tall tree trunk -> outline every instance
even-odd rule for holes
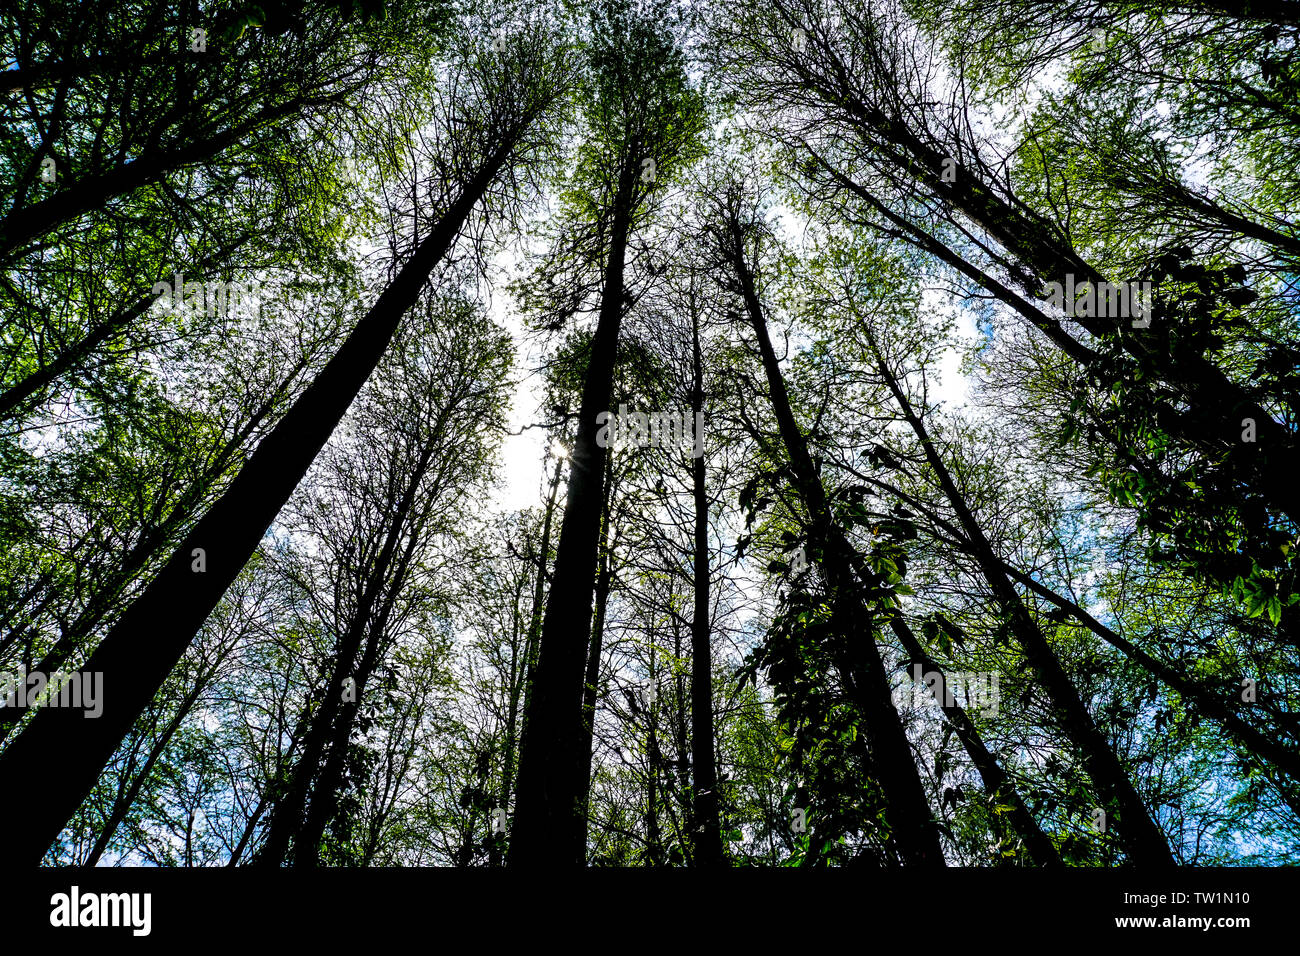
[[[712,681],[709,525],[709,503],[707,495],[705,456],[701,454],[692,461],[692,488],[695,517],[693,566],[694,604],[691,632],[691,721],[693,862],[697,867],[708,868],[724,865],[720,826],[719,799],[716,766]],[[703,372],[698,311],[692,311],[692,365],[693,379],[691,401],[693,419],[701,428],[703,407]],[[703,449],[701,434],[695,437]]]
[[[347,755],[353,730],[369,680],[379,660],[390,620],[436,502],[431,496],[415,519],[402,552],[390,575],[389,562],[382,554],[376,565],[376,574],[382,577],[383,601],[374,616],[368,616],[364,649],[353,677],[355,693],[340,704],[331,731],[328,753],[311,796],[311,801],[301,826],[295,833],[294,866],[317,866],[324,830],[336,811],[338,794],[342,787]],[[390,535],[400,536],[413,507],[415,498],[438,448],[438,439],[431,439],[421,455],[390,528]]]
[[[149,294],[118,310],[91,327],[82,338],[62,349],[48,362],[0,392],[0,422],[22,413],[24,405],[50,385],[80,366],[103,344],[132,325],[147,312],[156,300],[155,296]],[[240,237],[194,263],[191,268],[205,269],[216,262],[222,261],[249,240],[250,234],[244,233]]]
[[[289,791],[273,810],[268,837],[258,857],[259,864],[275,866],[283,862],[292,842],[295,859],[301,851],[304,860],[311,861],[317,856],[315,846],[302,846],[308,821],[323,830],[323,823],[313,817],[307,798],[311,793],[311,808],[317,808],[322,792],[320,783],[313,789],[312,784],[322,769],[322,759],[329,763],[327,751],[337,747],[339,733],[350,735],[350,724],[344,716],[359,705],[364,658],[374,644],[395,598],[395,581],[400,581],[415,545],[415,536],[410,537],[400,558],[397,551],[404,527],[413,508],[420,484],[435,450],[432,442],[422,452],[412,478],[403,489],[393,518],[385,531],[383,544],[367,577],[362,596],[338,645],[334,666],[299,762],[295,766]],[[352,700],[344,701],[344,684],[352,679]],[[364,657],[358,669],[358,654]],[[389,575],[396,561],[396,573]]]
[[[613,566],[612,543],[613,534],[612,509],[613,490],[612,483],[612,457],[607,457],[605,469],[605,495],[603,509],[604,534],[595,593],[595,608],[583,692],[583,722],[584,740],[581,747],[584,763],[582,802],[584,821],[588,820],[595,719],[597,704],[606,614],[612,583]]]
[[[26,244],[84,213],[100,208],[112,199],[161,180],[173,170],[207,161],[234,146],[259,129],[300,113],[310,103],[302,98],[268,109],[254,120],[236,125],[206,138],[166,150],[147,152],[138,159],[82,180],[39,201],[14,210],[0,220],[0,264],[5,264],[17,255]]]
[[[312,786],[330,742],[343,700],[346,682],[353,674],[369,624],[379,585],[378,574],[371,577],[358,607],[338,643],[332,669],[310,721],[302,752],[291,770],[289,784],[284,794],[274,801],[266,839],[253,861],[260,866],[279,866],[288,858],[291,846],[302,827]],[[388,561],[382,554],[380,560],[386,566]]]
[[[659,791],[658,783],[662,760],[658,737],[657,719],[659,678],[652,665],[651,676],[656,693],[647,703],[646,711],[647,727],[647,760],[648,764],[647,799],[645,811],[646,841],[646,853],[649,866],[656,867],[662,864],[662,837],[658,811]]]
[[[882,658],[870,628],[871,615],[860,594],[851,567],[851,549],[832,523],[823,487],[794,416],[775,352],[772,346],[750,268],[745,260],[743,236],[737,221],[729,223],[728,250],[748,316],[758,342],[773,409],[801,498],[812,520],[811,532],[818,540],[832,597],[832,615],[844,639],[835,648],[837,667],[852,698],[863,716],[874,764],[886,802],[891,839],[905,865],[942,866],[945,861],[925,793],[906,734],[892,701],[891,688]]]
[[[334,721],[324,762],[312,792],[306,815],[294,835],[292,861],[296,867],[316,867],[319,863],[321,845],[326,827],[333,817],[338,804],[338,794],[342,786],[351,736],[367,684],[377,662],[384,629],[378,625],[369,629],[365,648],[355,674],[356,699],[343,702]]]
[[[1080,751],[1085,767],[1098,790],[1109,820],[1113,821],[1131,862],[1150,867],[1173,865],[1173,858],[1164,834],[1154,822],[1115,753],[1104,739],[1062,665],[1012,586],[992,548],[943,461],[926,429],[887,363],[869,327],[863,325],[878,370],[925,452],[926,458],[961,525],[987,583],[1005,614],[1028,660],[1038,674],[1045,689],[1058,711],[1064,732]]]
[[[521,620],[520,604],[526,578],[521,576],[518,581],[512,607],[511,653],[508,678],[506,723],[503,744],[503,767],[498,795],[498,810],[508,812],[510,800],[519,725],[519,714],[526,672],[524,667],[527,651],[527,636]],[[502,839],[505,835],[494,830],[494,839],[489,852],[489,865],[495,867],[502,865]],[[519,646],[522,639],[524,647]]]
[[[471,211],[506,162],[512,145],[507,143],[483,164],[319,375],[250,458],[224,494],[201,519],[143,594],[129,607],[89,659],[84,670],[103,673],[104,686],[110,689],[100,718],[86,721],[70,708],[43,708],[0,756],[0,777],[12,783],[0,790],[0,818],[26,821],[11,847],[13,860],[37,864],[92,787],[106,762],[172,670],[202,624],[238,574],[383,355],[405,313],[415,303],[434,267],[442,260]],[[205,562],[203,573],[197,573],[199,555]]]
[[[551,482],[544,516],[541,542],[536,561],[536,572],[528,635],[525,649],[524,666],[523,712],[520,721],[519,748],[515,755],[516,761],[526,745],[528,734],[528,718],[536,675],[538,650],[541,638],[546,592],[547,575],[553,520],[559,483],[564,459],[558,458]],[[514,794],[517,782],[512,776],[505,781],[507,799],[504,805],[508,805],[509,797]]]
[[[1055,846],[1042,830],[1024,803],[1013,782],[986,746],[979,732],[962,706],[943,692],[938,703],[980,776],[986,792],[992,800],[1010,807],[1010,822],[1037,867],[1057,868],[1063,865]],[[890,625],[909,657],[921,664],[925,672],[942,673],[942,668],[930,657],[905,621],[896,618]],[[949,686],[945,674],[942,687]]]
[[[1074,601],[1042,583],[999,557],[1000,568],[1014,581],[1073,617],[1077,622],[1195,705],[1201,713],[1217,722],[1242,745],[1296,781],[1300,783],[1300,754],[1280,741],[1268,737],[1243,719],[1219,696],[1170,665],[1153,656],[1098,620]],[[962,532],[912,499],[911,504],[926,512],[928,518],[947,533],[941,540],[971,554],[975,552]]]
[[[592,341],[551,591],[546,606],[537,671],[528,713],[528,728],[521,754],[516,811],[508,864],[525,867],[585,864],[586,839],[581,803],[583,756],[579,751],[582,738],[582,693],[596,569],[606,450],[596,443],[598,414],[609,409],[619,330],[623,312],[624,270],[633,181],[630,162],[622,168],[615,198],[610,242],[597,329]]]
[[[226,866],[231,867],[238,865],[245,851],[252,841],[262,816],[268,808],[273,809],[279,797],[279,787],[284,765],[293,763],[294,754],[309,732],[312,714],[305,710],[299,716],[289,738],[289,744],[282,758],[277,763],[275,777],[269,777],[259,796],[258,801],[246,824]]]
[[[263,814],[271,799],[269,788],[262,793],[242,832],[239,840],[233,849],[230,857],[225,866],[230,867],[238,866],[244,852],[251,841]]]

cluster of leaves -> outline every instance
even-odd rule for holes
[[[1064,443],[1084,435],[1099,452],[1086,470],[1120,503],[1137,507],[1137,520],[1151,535],[1151,556],[1201,580],[1212,582],[1244,603],[1248,617],[1264,615],[1276,626],[1286,609],[1300,601],[1294,556],[1295,532],[1271,510],[1266,490],[1279,472],[1286,449],[1257,441],[1257,421],[1241,419],[1241,434],[1218,434],[1188,406],[1176,382],[1193,380],[1200,360],[1223,352],[1244,320],[1240,311],[1258,296],[1243,284],[1247,273],[1239,263],[1213,268],[1191,261],[1191,250],[1176,246],[1154,259],[1150,276],[1156,293],[1149,328],[1118,331],[1099,345],[1099,354],[1079,383],[1058,433]],[[1278,343],[1257,360],[1251,382],[1251,394],[1275,404],[1291,420],[1297,408],[1295,350]],[[1143,353],[1122,348],[1121,337],[1141,334],[1152,339]]]

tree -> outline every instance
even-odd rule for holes
[[[416,245],[394,277],[339,350],[241,470],[219,501],[212,506],[143,594],[129,608],[87,661],[86,669],[101,672],[119,688],[117,701],[89,731],[68,724],[66,711],[44,710],[0,758],[5,773],[30,781],[29,789],[11,792],[2,808],[9,813],[24,805],[31,824],[23,849],[30,859],[41,854],[88,789],[99,768],[182,653],[188,641],[239,570],[379,360],[434,267],[446,255],[473,210],[504,168],[534,148],[566,82],[564,60],[553,55],[547,36],[517,42],[514,55],[500,65],[479,56],[466,67],[463,108],[480,110],[476,134],[453,144],[469,171],[465,179],[434,180],[423,187],[439,218],[415,239]],[[35,772],[54,740],[77,740],[54,775]],[[128,644],[139,632],[158,635],[146,658]]]
[[[508,862],[517,867],[551,863],[581,864],[586,857],[581,804],[586,759],[576,744],[582,740],[582,690],[588,644],[574,636],[589,634],[600,524],[605,449],[597,444],[598,414],[609,411],[612,375],[625,302],[627,237],[648,214],[650,194],[689,156],[701,121],[701,106],[686,80],[680,51],[659,23],[669,10],[664,2],[637,12],[621,0],[595,6],[589,44],[587,119],[594,133],[583,149],[579,183],[569,201],[597,224],[597,247],[603,256],[599,316],[589,353],[552,586],[548,598],[520,756],[517,801]]]

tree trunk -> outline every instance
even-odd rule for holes
[[[508,813],[512,786],[520,707],[526,672],[524,666],[528,644],[521,621],[520,606],[525,578],[522,574],[518,581],[513,601],[510,668],[508,677],[506,726],[503,744],[503,767],[498,797],[498,809]],[[490,849],[489,866],[498,867],[502,864],[503,834],[494,830],[494,838]],[[521,638],[525,645],[520,647]]]
[[[270,833],[258,859],[262,865],[279,865],[285,858],[291,842],[296,863],[300,855],[305,865],[315,865],[318,841],[326,822],[318,818],[330,786],[337,786],[337,781],[326,782],[321,762],[323,756],[326,768],[341,772],[341,762],[335,767],[330,757],[338,751],[340,734],[345,748],[351,729],[351,717],[359,706],[365,677],[373,665],[373,653],[417,542],[417,534],[410,537],[399,558],[397,551],[402,534],[436,446],[432,441],[423,450],[413,473],[398,501],[395,514],[384,533],[384,542],[367,577],[361,599],[338,646],[336,662],[302,756],[295,768],[289,792],[273,811]],[[350,677],[353,681],[353,701],[343,701],[345,683]],[[313,789],[312,782],[320,773],[321,779]],[[363,654],[358,667],[357,655]]]
[[[12,846],[13,860],[37,864],[94,784],[101,769],[177,663],[201,625],[238,574],[383,355],[403,316],[418,298],[433,268],[442,260],[471,211],[504,164],[511,148],[506,145],[485,162],[327,365],[251,457],[231,485],[196,526],[143,594],[130,606],[88,660],[85,670],[103,673],[104,686],[110,688],[101,717],[86,722],[72,709],[44,708],[0,756],[0,777],[12,783],[0,790],[0,818],[26,821]],[[205,572],[197,574],[194,566],[200,551],[206,560]]]
[[[585,759],[582,799],[584,821],[588,820],[594,729],[602,656],[604,627],[612,580],[612,500],[613,496],[612,477],[612,458],[607,457],[605,471],[606,490],[603,510],[604,536],[595,591],[595,609],[583,691],[583,718],[584,740],[581,751]]]
[[[709,521],[705,458],[702,453],[692,462],[692,490],[695,515],[693,567],[694,577],[694,605],[691,629],[691,718],[693,861],[697,867],[710,868],[724,865],[719,816],[719,799],[716,766],[712,683]],[[693,420],[699,423],[703,408],[703,366],[700,341],[698,312],[692,312],[692,361],[693,383],[691,401]]]
[[[521,752],[516,811],[508,862],[512,866],[530,867],[584,864],[586,841],[581,799],[584,760],[579,747],[582,738],[582,693],[596,569],[606,450],[596,443],[598,414],[609,409],[619,329],[623,313],[624,265],[629,228],[632,176],[630,165],[623,166],[616,195],[600,313],[590,353],[551,591],[546,605],[537,670],[528,711],[528,729]]]
[[[871,617],[854,580],[843,536],[834,530],[822,485],[792,411],[786,387],[769,336],[751,272],[744,258],[744,245],[738,222],[730,223],[729,252],[752,327],[757,338],[774,412],[800,495],[814,524],[811,530],[824,554],[824,566],[833,599],[832,614],[845,639],[836,650],[837,668],[864,720],[872,754],[886,802],[892,839],[905,865],[942,866],[945,861],[923,787],[902,723],[892,701],[891,689],[884,663],[869,626]]]
[[[83,180],[33,204],[14,210],[0,220],[0,265],[9,262],[28,243],[76,217],[101,207],[114,198],[161,180],[173,170],[207,161],[233,146],[258,129],[301,112],[307,104],[298,99],[268,110],[255,120],[235,126],[207,138],[168,150],[146,154],[136,160]]]
[[[981,570],[1030,663],[1059,712],[1063,730],[1079,750],[1085,766],[1098,791],[1109,819],[1113,821],[1131,862],[1155,868],[1174,865],[1167,840],[1146,809],[1119,760],[1101,734],[1056,655],[1019,598],[925,428],[885,360],[869,327],[862,327],[876,359],[876,367],[923,448],[929,464],[959,520]]]
[[[52,360],[0,392],[0,421],[17,416],[32,397],[82,364],[103,344],[114,335],[128,328],[149,310],[157,298],[150,294],[115,312],[90,328],[82,338],[59,352]],[[248,240],[249,234],[244,234],[237,240],[193,264],[192,268],[205,269],[215,262],[223,260]]]
[[[1010,807],[1010,823],[1023,842],[1035,865],[1047,868],[1057,868],[1063,865],[1055,846],[1042,830],[1024,803],[1010,778],[987,748],[979,732],[964,709],[955,700],[950,704],[946,692],[939,695],[940,706],[979,774],[990,799]],[[892,629],[909,656],[921,664],[925,672],[942,673],[942,669],[927,653],[908,625],[900,618],[891,622]],[[945,674],[943,688],[949,686]]]
[[[662,864],[662,838],[658,810],[659,793],[658,780],[662,759],[658,739],[657,717],[658,709],[657,703],[658,675],[652,668],[651,677],[656,693],[654,697],[647,702],[646,712],[647,726],[647,758],[648,766],[647,789],[647,800],[645,812],[646,840],[646,854],[649,867],[656,867]]]
[[[320,849],[325,830],[335,813],[338,795],[343,783],[347,755],[356,718],[359,712],[365,688],[377,662],[379,647],[383,637],[383,629],[377,626],[369,629],[367,642],[355,676],[356,700],[343,702],[335,719],[324,761],[316,784],[312,789],[306,815],[294,835],[292,861],[295,867],[314,867],[319,865]]]
[[[378,662],[392,613],[419,545],[436,499],[430,498],[418,515],[391,576],[388,571],[392,559],[386,554],[380,555],[375,572],[385,593],[382,605],[373,616],[368,616],[367,637],[361,659],[353,676],[355,692],[352,699],[340,704],[331,730],[329,750],[312,794],[306,817],[295,834],[294,866],[317,866],[319,859],[319,850],[325,829],[335,812],[338,793],[342,786],[347,752],[366,686]],[[438,445],[437,439],[431,439],[421,455],[390,528],[393,538],[400,536]]]
[[[558,459],[551,483],[544,516],[542,538],[536,562],[537,566],[527,642],[525,650],[524,669],[524,703],[520,734],[520,750],[522,751],[527,734],[527,720],[536,672],[538,649],[540,642],[545,603],[548,563],[554,513],[563,459]],[[507,783],[513,793],[515,781],[511,780]]]

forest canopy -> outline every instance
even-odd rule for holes
[[[1164,867],[1300,864],[1300,183],[1300,1],[1179,0],[634,0],[17,0],[0,11],[0,803],[12,860],[29,865],[599,867]]]

